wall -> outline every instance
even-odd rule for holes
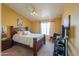
[[[41,33],[40,30],[40,21],[31,21],[31,32],[34,33]]]
[[[1,2],[0,4],[0,40],[1,38]],[[0,56],[1,54],[1,39],[0,41]]]
[[[61,31],[61,24],[62,22],[61,17],[56,18],[53,20],[55,20],[54,23],[54,33],[60,33]]]
[[[65,4],[64,7],[63,16],[62,20],[64,20],[62,22],[68,18],[68,15],[71,15],[71,24],[70,37],[68,47],[69,45],[69,51],[70,53],[68,54],[73,55],[79,55],[79,4]]]
[[[3,4],[2,3],[1,9],[2,7],[2,25],[6,26],[7,28],[8,37],[9,35],[8,27],[11,26],[18,27],[17,24],[17,19],[20,18],[23,20],[23,27],[27,27],[26,26],[30,27],[31,23],[30,25],[30,21],[29,21],[24,17],[16,12],[10,8]]]

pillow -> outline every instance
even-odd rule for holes
[[[23,35],[23,31],[17,31],[17,34],[22,35]]]
[[[28,35],[28,31],[23,31],[24,36],[25,35]]]
[[[29,30],[28,33],[28,34],[32,34]]]
[[[23,31],[23,34],[26,35],[31,34],[31,32],[27,31]]]

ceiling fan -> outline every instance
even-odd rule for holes
[[[30,13],[32,16],[36,16],[37,15],[36,8],[32,6],[32,12]]]

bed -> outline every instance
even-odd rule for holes
[[[27,35],[28,34],[18,35],[17,33],[17,29],[19,28],[15,28],[12,26],[10,26],[10,33],[13,43],[13,45],[17,45],[16,44],[24,47],[29,48],[33,50],[33,55],[36,56],[37,56],[37,53],[40,49],[45,43],[45,35],[41,34],[36,34],[30,33]],[[29,31],[27,26],[26,28],[25,26],[25,30],[28,31]],[[21,29],[21,31],[22,31],[22,30]]]

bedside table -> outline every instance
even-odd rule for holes
[[[1,49],[2,51],[7,49],[11,47],[12,45],[12,40],[9,38],[4,38],[1,40],[1,44],[2,48]]]

